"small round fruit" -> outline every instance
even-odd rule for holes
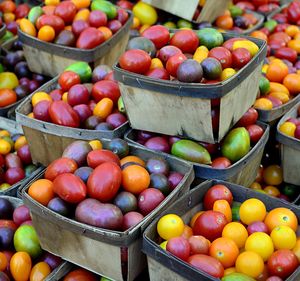
[[[248,233],[247,230],[244,225],[238,222],[231,222],[225,226],[222,232],[222,237],[230,238],[231,239],[236,243],[239,248],[243,248],[248,237]]]
[[[157,225],[157,231],[160,237],[161,237],[166,240],[168,240],[173,237],[177,237],[181,235],[184,230],[184,223],[183,221],[178,215],[174,214],[167,214],[160,218]]]
[[[166,246],[166,250],[168,251],[177,257],[185,261],[189,258],[190,254],[190,246],[189,241],[182,237],[174,237],[169,239]]]
[[[263,221],[266,215],[266,208],[263,202],[255,198],[251,198],[243,202],[240,207],[239,212],[241,221],[245,224],[248,225],[256,221]]]
[[[254,252],[249,251],[245,251],[240,254],[237,259],[236,262],[235,266],[238,273],[239,272],[245,274],[251,277],[256,278],[263,272],[264,268],[264,262],[260,255]]]

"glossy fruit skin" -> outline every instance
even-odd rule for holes
[[[211,210],[213,207],[215,201],[223,199],[227,201],[231,205],[233,201],[233,197],[231,192],[225,185],[217,184],[219,185],[215,185],[208,190],[205,195],[203,201],[205,211],[206,210]]]
[[[89,27],[82,31],[77,40],[76,45],[77,48],[86,49],[92,49],[96,47],[105,41],[105,39],[103,33],[97,29],[93,27]]]
[[[177,47],[184,53],[194,53],[197,48],[198,48],[199,42],[198,36],[193,31],[189,30],[180,30],[173,35],[170,41],[170,45],[176,46]]]
[[[142,36],[151,40],[154,44],[157,49],[160,49],[164,46],[169,42],[170,36],[169,30],[165,27],[160,25],[154,25],[156,26],[152,26],[145,30],[142,34]]]
[[[86,104],[89,102],[90,96],[88,89],[84,85],[80,84],[79,84],[71,87],[68,92],[67,101],[71,106],[73,106],[81,104]]]
[[[124,231],[136,225],[141,221],[143,220],[144,216],[137,212],[133,211],[126,213],[123,217],[123,222],[122,227],[123,231]]]
[[[151,58],[148,53],[142,50],[129,50],[124,53],[120,58],[119,63],[122,69],[139,74],[143,74],[147,72],[149,70],[151,63]]]
[[[247,111],[238,122],[237,125],[237,127],[246,127],[250,125],[255,124],[258,118],[258,114],[257,110],[251,107],[251,108],[247,110]]]
[[[232,56],[230,51],[224,47],[215,47],[209,51],[208,57],[212,57],[220,61],[221,64],[223,69],[231,67],[232,63]]]
[[[15,91],[8,89],[0,89],[0,107],[4,107],[14,103],[17,101],[17,96],[15,92]]]
[[[117,164],[118,165],[120,165],[120,161],[118,157],[112,152],[108,150],[103,149],[101,150],[94,150],[88,153],[87,158],[88,167],[95,168],[105,162],[113,162]]]
[[[58,175],[53,182],[53,191],[62,199],[69,203],[78,203],[82,201],[86,197],[87,189],[86,191],[86,186],[82,180],[78,177],[73,174],[69,173],[63,173],[65,174]]]
[[[16,252],[12,257],[10,261],[10,270],[12,275],[16,281],[27,281],[29,278],[32,265],[31,259],[29,255],[25,252]]]
[[[152,212],[165,198],[165,197],[161,191],[157,189],[153,188],[147,188],[139,194],[138,201],[138,206],[141,213],[145,216]]]
[[[87,281],[85,280],[92,281],[98,281],[98,278],[92,273],[91,272],[81,268],[79,269],[77,269],[70,272],[64,277],[63,281]]]
[[[254,125],[250,125],[246,127],[247,130],[250,136],[250,139],[252,143],[257,143],[263,135],[264,134],[264,130],[259,125],[253,124]]]
[[[197,218],[195,222],[193,227],[193,231],[194,235],[201,235],[211,241],[215,240],[217,238],[221,237],[223,229],[227,222],[225,215],[219,212],[213,211],[207,211]]]
[[[212,257],[206,255],[200,254],[196,254],[198,255],[193,255],[188,258],[187,262],[196,268],[205,272],[214,277],[219,278],[223,277],[224,273],[224,269],[222,265],[219,261]]]
[[[76,73],[72,71],[65,71],[59,76],[58,83],[59,85],[64,92],[68,91],[73,85],[80,84],[80,76]]]
[[[208,255],[209,251],[209,244],[207,239],[203,236],[195,235],[193,235],[188,238],[188,239],[190,246],[190,255],[199,254],[204,254]]]
[[[44,26],[47,25],[48,25],[54,28],[56,34],[58,34],[64,29],[65,25],[64,21],[59,16],[53,15],[46,15],[44,14],[37,19],[36,23],[36,27],[39,29]]]
[[[299,264],[299,262],[295,254],[290,250],[277,250],[279,251],[275,251],[269,259],[267,264],[270,275],[275,275],[280,277],[284,279],[288,277],[290,275],[295,271]]]
[[[72,159],[64,157],[60,158],[59,158],[50,163],[50,164],[46,169],[44,176],[44,178],[52,181],[59,175],[65,173],[74,173],[78,167],[77,163]]]
[[[217,157],[219,158],[215,158],[212,162],[211,167],[215,169],[225,169],[231,166],[231,164],[230,160],[225,157]]]
[[[238,48],[232,51],[232,63],[233,67],[240,69],[246,65],[251,59],[251,55],[249,51],[247,49],[243,48]]]
[[[35,264],[32,268],[30,275],[30,281],[38,281],[42,280],[48,276],[51,272],[51,269],[49,265],[45,262],[40,262],[36,264]]]
[[[87,192],[90,197],[97,199],[102,202],[107,202],[114,198],[118,191],[120,187],[122,179],[121,171],[120,167],[116,164],[112,162],[108,162],[100,165],[93,171],[89,177],[87,184]]]
[[[183,52],[177,47],[171,45],[167,45],[159,50],[158,57],[162,62],[164,65],[168,60],[168,59],[177,54],[179,54]]]
[[[181,237],[175,237],[170,239],[169,239],[166,246],[166,250],[168,251],[177,257],[185,261],[189,258],[190,254],[190,247],[189,243],[185,238]]]
[[[12,185],[20,181],[25,178],[25,173],[23,169],[19,167],[14,167],[16,168],[9,168],[5,173],[5,180],[8,184]]]
[[[95,83],[92,88],[92,93],[91,93],[95,101],[98,102],[102,99],[104,98],[108,98],[112,100],[115,103],[113,104],[117,104],[118,100],[120,97],[120,90],[118,84],[115,82],[106,80],[102,80]]]
[[[79,37],[82,32],[86,29],[90,27],[89,26],[88,22],[87,22],[83,20],[77,20],[72,23],[72,31],[75,36],[75,37]]]
[[[70,1],[66,1],[68,2],[61,2],[56,8],[54,12],[55,15],[58,16],[64,20],[65,24],[70,24],[75,16],[76,14],[77,9],[75,5]]]
[[[78,128],[80,124],[80,122],[79,118],[77,114],[70,105],[63,101],[55,101],[50,104],[49,112],[50,116],[53,123],[64,126]]]
[[[50,114],[49,115],[49,110],[51,103],[51,102],[47,100],[43,100],[39,102],[34,106],[33,111],[34,118],[42,121],[49,122],[51,121]]]

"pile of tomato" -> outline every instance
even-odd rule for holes
[[[234,280],[239,277],[243,280],[250,277],[259,280],[283,280],[288,277],[298,268],[300,260],[300,240],[296,234],[298,226],[298,219],[294,212],[284,206],[267,210],[264,202],[256,198],[251,198],[241,202],[233,202],[233,195],[229,188],[221,183],[211,187],[206,193],[202,201],[204,210],[192,213],[187,221],[174,214],[168,214],[161,217],[157,224],[157,232],[160,238],[160,246],[168,252],[186,262],[190,265],[217,278],[230,277]]]
[[[47,1],[46,5],[42,7],[38,6],[32,8],[28,15],[28,19],[22,18],[19,23],[20,28],[24,33],[37,38],[43,41],[56,43],[55,44],[83,49],[92,49],[100,45],[112,37],[115,33],[119,31],[129,18],[129,14],[123,9],[117,9],[110,1],[95,1],[85,0],[83,1],[73,0],[60,2],[52,1]]]
[[[254,11],[254,10],[264,14],[269,14],[280,7],[280,0],[245,0],[247,1],[241,0],[234,0],[233,3],[235,3],[238,7]]]
[[[287,136],[295,138],[299,140],[300,138],[300,117],[299,119],[300,113],[300,107],[298,107],[297,112],[296,118],[289,118],[279,126],[279,131]]]

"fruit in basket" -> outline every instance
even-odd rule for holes
[[[67,273],[63,279],[63,281],[77,281],[84,280],[95,281],[99,280],[99,276],[97,279],[96,275],[82,268],[80,268],[70,271],[68,274]]]

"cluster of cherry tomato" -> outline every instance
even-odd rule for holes
[[[291,137],[298,139],[300,139],[300,108],[299,106],[297,110],[296,116],[295,118],[291,117],[289,118],[279,126],[279,131],[284,134]]]
[[[237,6],[241,8],[259,12],[265,14],[269,14],[280,7],[280,0],[245,0],[247,1],[241,0],[234,0],[233,3],[235,3]]]
[[[294,212],[285,207],[277,207],[267,211],[264,202],[256,198],[250,198],[242,202],[233,202],[233,195],[229,186],[218,184],[210,188],[199,203],[203,203],[204,210],[190,212],[189,216],[184,219],[174,214],[168,214],[161,217],[157,224],[157,232],[160,238],[160,247],[194,267],[216,278],[228,277],[228,280],[235,280],[250,277],[260,280],[283,280],[287,278],[298,268],[300,260],[300,239],[295,235],[298,227],[298,219]]]

